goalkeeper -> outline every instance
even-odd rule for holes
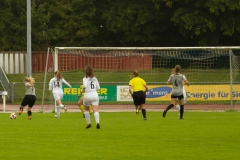
[[[84,119],[85,117],[85,110],[83,104],[84,96],[83,93],[80,97],[78,94],[78,98],[80,98],[77,104],[78,104],[79,108],[82,112],[83,116]],[[80,93],[84,92],[83,91],[83,87],[85,86],[81,85],[80,88]],[[90,105],[89,110],[90,116],[92,112],[92,107]]]

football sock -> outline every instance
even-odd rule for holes
[[[62,109],[65,107],[63,106],[65,105],[61,104],[58,106]]]
[[[146,110],[144,109],[142,109],[142,112],[143,118],[146,118]]]
[[[57,117],[60,117],[60,111],[61,107],[59,106],[57,106]]]
[[[19,110],[23,110],[23,109],[22,105]]]
[[[80,105],[79,108],[81,111],[83,115],[85,111],[84,109],[84,106],[82,105]]]
[[[32,114],[32,112],[30,111],[28,111],[28,116],[31,116]]]
[[[180,110],[180,105],[178,104],[177,103],[176,107],[179,112]]]
[[[180,118],[183,118],[184,109],[184,105],[180,105]]]
[[[166,112],[167,111],[174,107],[174,106],[175,105],[171,104],[166,108]]]
[[[87,122],[87,124],[90,124],[91,123],[90,119],[90,115],[88,110],[86,110],[85,113],[85,118]]]
[[[100,117],[99,112],[95,112],[94,115],[94,116],[96,123],[100,123],[99,122]]]

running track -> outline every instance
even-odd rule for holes
[[[220,104],[214,105],[191,105],[186,104],[185,107],[185,111],[225,111],[230,110],[230,105],[218,105]],[[99,112],[135,112],[135,108],[134,105],[99,105]],[[32,109],[33,112],[52,112],[53,110],[53,105],[43,105],[45,106],[39,105],[34,105],[34,106]],[[161,112],[168,106],[166,105],[150,105],[146,104],[145,107],[147,111],[157,111]],[[20,105],[18,105],[6,104],[6,107],[5,112],[18,112]],[[80,112],[80,111],[77,105],[66,105],[68,112]],[[235,110],[240,111],[240,106],[239,104],[237,105],[233,105],[233,110]],[[0,112],[3,112],[3,105],[1,102],[0,107]],[[169,111],[177,111],[176,108],[174,108]],[[24,110],[26,113],[26,108],[27,110],[26,106]]]

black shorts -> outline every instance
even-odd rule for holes
[[[28,105],[31,109],[35,103],[36,99],[36,96],[34,95],[25,95],[25,96],[21,104],[21,106],[25,106]]]
[[[185,97],[182,95],[179,96],[171,95],[171,98],[175,98],[179,100],[183,99]]]
[[[145,104],[146,99],[146,95],[145,92],[141,91],[137,91],[139,92],[133,92],[133,98],[135,107],[136,106],[143,104]]]

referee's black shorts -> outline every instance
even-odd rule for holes
[[[137,91],[139,92],[133,92],[133,98],[135,107],[136,106],[143,104],[145,104],[146,99],[146,95],[145,92],[141,91]]]
[[[34,95],[25,95],[25,96],[21,104],[21,106],[25,106],[28,105],[31,109],[35,103],[36,99],[36,96]]]

